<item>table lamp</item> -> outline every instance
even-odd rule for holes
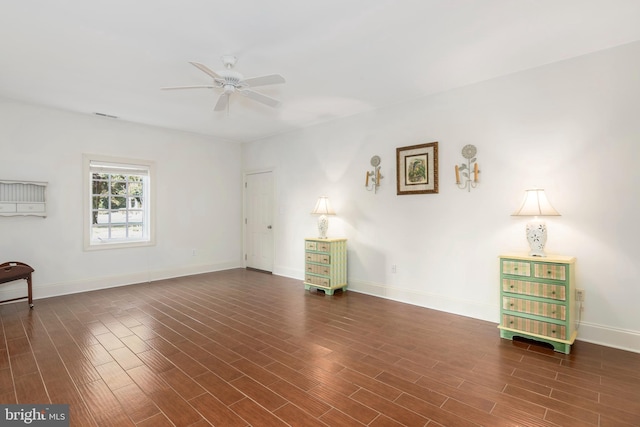
[[[327,239],[328,221],[327,215],[335,215],[335,211],[331,207],[329,200],[327,196],[321,196],[318,200],[312,213],[313,214],[320,215],[318,222],[319,238],[323,239]]]
[[[547,238],[547,233],[546,224],[537,217],[544,216],[558,216],[560,215],[551,205],[547,199],[543,189],[532,189],[526,190],[524,199],[520,208],[511,216],[535,216],[528,224],[527,222],[526,231],[527,238],[530,248],[529,256],[534,256],[545,257],[544,248]]]

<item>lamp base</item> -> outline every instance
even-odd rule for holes
[[[319,238],[322,239],[327,239],[328,221],[328,219],[326,215],[321,215],[318,220],[318,226]]]
[[[544,250],[547,238],[547,233],[546,224],[541,221],[533,221],[528,223],[527,222],[526,231],[527,238],[530,248],[529,256],[547,257]]]

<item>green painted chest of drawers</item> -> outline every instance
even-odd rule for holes
[[[512,339],[515,335],[551,344],[556,351],[568,354],[577,335],[577,317],[575,299],[575,258],[567,256],[534,257],[514,254],[500,255],[500,323],[499,327],[501,338]]]
[[[341,289],[346,290],[347,286],[347,250],[346,239],[319,239],[307,238],[305,241],[305,278],[304,283],[306,291],[312,288],[322,289],[328,295],[333,295],[334,289]]]

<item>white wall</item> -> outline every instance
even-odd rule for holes
[[[72,113],[0,99],[0,179],[47,181],[48,216],[44,219],[37,217],[0,217],[0,261],[16,260],[28,263],[34,268],[34,298],[39,298],[93,289],[242,266],[241,222],[242,198],[241,147],[236,143],[212,140],[204,137],[92,116]],[[83,247],[83,188],[82,157],[83,152],[156,161],[156,245],[151,247],[84,252]],[[0,300],[26,294],[23,282],[0,288]]]
[[[526,251],[528,247],[524,234],[526,218],[511,217],[527,188],[545,188],[548,198],[562,216],[549,218],[547,252],[577,256],[577,286],[584,289],[587,297],[578,339],[640,351],[640,249],[636,225],[640,216],[640,78],[640,42],[469,86],[396,106],[244,145],[243,155],[245,171],[273,167],[276,173],[276,273],[297,278],[303,278],[303,238],[316,235],[316,218],[309,214],[318,195],[328,194],[338,215],[330,219],[329,235],[349,238],[349,289],[468,316],[499,322],[498,254],[508,251]],[[434,141],[439,141],[440,193],[396,196],[395,148]],[[465,144],[477,145],[482,184],[470,192],[459,190],[454,183],[454,165],[463,161],[460,151]],[[374,153],[382,158],[383,183],[377,195],[364,189],[365,172]]]

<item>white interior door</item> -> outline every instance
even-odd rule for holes
[[[245,182],[245,233],[246,267],[272,272],[274,255],[273,234],[273,172],[264,172],[247,174]]]

